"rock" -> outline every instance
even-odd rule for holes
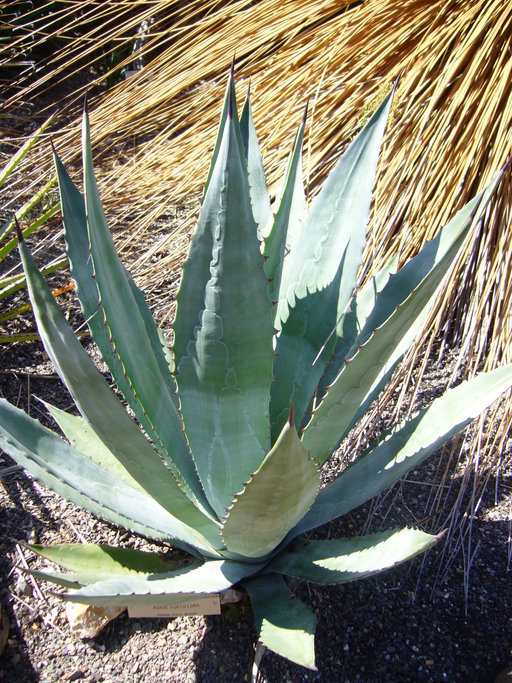
[[[495,678],[494,683],[512,683],[512,665],[511,665],[498,674],[499,675]]]
[[[66,604],[66,614],[73,634],[81,638],[93,638],[112,620],[121,614],[126,608],[121,606],[105,607],[78,604],[70,602]]]
[[[0,655],[1,655],[6,645],[8,639],[9,631],[9,620],[4,608],[0,605]]]

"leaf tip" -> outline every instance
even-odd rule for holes
[[[24,239],[22,230],[17,217],[15,213],[14,215],[14,219],[17,237],[19,244],[24,243]]]
[[[290,408],[289,416],[288,419],[289,425],[293,427],[294,425],[295,420],[294,419],[294,410],[293,403]]]

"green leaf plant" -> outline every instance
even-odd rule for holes
[[[140,292],[118,258],[101,205],[92,165],[88,115],[83,118],[84,197],[74,185],[55,153],[67,251],[78,297],[95,342],[136,419],[131,417],[75,337],[22,240],[19,247],[41,339],[79,410],[80,418],[48,405],[66,440],[5,401],[0,401],[0,446],[36,478],[67,499],[102,518],[157,541],[177,546],[193,555],[191,564],[176,569],[150,553],[92,544],[36,547],[36,551],[68,572],[41,574],[66,589],[63,599],[95,605],[127,605],[171,602],[184,593],[211,593],[238,584],[250,596],[260,643],[304,667],[315,668],[314,641],[316,615],[291,592],[286,576],[316,583],[336,584],[372,576],[433,547],[440,537],[410,527],[350,538],[311,541],[304,534],[356,508],[389,487],[467,425],[512,385],[512,367],[508,365],[460,384],[384,434],[331,482],[321,487],[321,469],[381,391],[423,325],[446,276],[499,181],[500,175],[464,208],[412,260],[397,270],[394,260],[361,287],[356,288],[379,152],[394,92],[390,93],[347,149],[307,211],[301,168],[305,120],[300,124],[277,199],[271,207],[248,98],[239,119],[231,73],[197,226],[192,236],[178,294],[172,348],[168,348]]]
[[[22,230],[22,237],[25,238],[46,224],[59,210],[59,202],[51,199],[50,193],[55,183],[55,178],[53,178],[31,196],[15,214],[12,218],[0,225],[0,266],[4,265],[5,261],[18,245],[18,238],[15,233],[16,222],[24,220],[30,223]],[[55,118],[53,114],[31,135],[19,149],[0,170],[0,189],[11,179],[17,167],[40,141],[42,135]],[[9,296],[26,287],[26,279],[23,273],[9,273],[0,275],[0,303],[5,301]],[[22,314],[31,307],[29,303],[23,303],[0,311],[0,324]],[[0,335],[0,344],[5,344],[17,341],[37,339],[38,334],[12,334],[6,336]],[[42,268],[42,273],[49,274],[66,266],[66,257],[62,256],[52,260]],[[47,206],[41,210],[40,205],[47,200]]]

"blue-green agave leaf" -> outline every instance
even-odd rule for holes
[[[321,291],[314,292],[305,297],[296,301],[295,306],[276,338],[276,357],[274,363],[274,374],[276,378],[271,387],[271,418],[272,440],[275,441],[293,404],[296,416],[296,425],[298,429],[305,426],[308,409],[326,367],[332,357],[336,343],[336,335],[331,335],[335,321],[336,304],[343,265],[342,264],[337,275],[330,284]],[[330,302],[332,317],[325,314]]]
[[[269,282],[268,290],[270,299],[274,302],[279,301],[283,264],[293,250],[301,232],[302,225],[307,213],[307,208],[302,171],[302,154],[306,116],[306,112],[296,135],[292,151],[288,160],[282,184],[274,205],[275,214],[264,243],[264,269]],[[276,329],[280,329],[280,320],[277,316],[274,322]]]
[[[391,568],[429,549],[439,540],[439,536],[431,535],[419,530],[406,528],[346,539],[322,540],[311,540],[288,551],[281,552],[269,565],[268,569],[315,583],[328,584],[343,583],[361,579]]]
[[[365,283],[354,297],[349,309],[339,322],[335,336],[336,340],[331,358],[320,380],[315,400],[316,404],[320,403],[329,387],[341,370],[350,351],[355,346],[355,340],[362,331],[368,317],[376,305],[377,297],[388,282],[391,275],[397,271],[398,261],[398,253],[389,260],[379,272]]]
[[[44,580],[62,587],[72,589],[77,589],[86,584],[86,582],[81,580],[82,577],[74,573],[64,573],[48,571],[41,571],[32,569],[22,568],[23,572],[33,577],[38,580]]]
[[[352,297],[361,260],[378,157],[392,97],[391,92],[364,128],[347,150],[329,176],[317,198],[314,200],[301,232],[301,238],[285,260],[276,317],[281,328],[276,340],[275,383],[272,388],[271,420],[273,439],[278,435],[291,402],[295,407],[299,425],[314,396],[316,388],[335,349],[336,337],[334,333],[338,320],[346,311]]]
[[[296,432],[292,415],[274,446],[258,469],[244,487],[243,491],[236,496],[224,523],[222,535],[226,547],[239,555],[254,558],[262,557],[269,553],[280,543],[290,530],[309,510],[315,499],[320,481],[320,474],[316,464],[304,449]]]
[[[272,651],[302,666],[315,670],[314,636],[316,625],[316,615],[290,591],[282,576],[275,574],[269,574],[244,581],[244,586],[249,594],[254,614],[259,641]]]
[[[149,419],[133,392],[123,366],[115,352],[108,327],[105,325],[104,316],[99,304],[99,293],[94,277],[94,273],[89,251],[89,241],[85,205],[83,197],[72,181],[54,149],[54,161],[58,179],[65,238],[71,273],[76,285],[76,292],[86,321],[93,337],[119,389],[125,397],[140,423],[149,434],[153,433],[153,428]],[[143,319],[156,359],[160,366],[163,378],[167,379],[170,392],[174,397],[176,387],[170,369],[169,353],[160,330],[155,324],[154,320],[141,292],[135,285],[129,273],[125,272]],[[162,449],[161,444],[156,440],[156,448]],[[167,453],[164,457],[169,458]]]
[[[124,470],[131,486],[135,485],[145,492],[186,525],[199,529],[216,543],[217,527],[216,523],[202,514],[187,497],[170,472],[125,410],[77,339],[55,301],[27,248],[23,241],[19,246],[33,309],[42,341],[60,376],[75,400],[77,406],[95,433],[94,442],[99,439],[110,453],[109,461],[118,460],[116,475]]]
[[[152,424],[155,440],[161,441],[165,451],[173,458],[168,463],[185,492],[198,507],[205,509],[204,495],[184,438],[182,422],[169,386],[168,369],[157,362],[141,311],[126,276],[126,272],[120,261],[107,225],[97,187],[93,167],[88,116],[84,112],[83,133],[83,152],[85,199],[91,256],[102,308],[115,350],[122,363],[134,394]]]
[[[202,204],[206,195],[217,159],[222,139],[224,134],[224,130],[228,117],[228,111],[236,112],[237,108],[234,75],[234,64],[232,64],[225,92],[222,110],[211,160],[201,202]],[[239,129],[239,138],[241,142],[241,134]]]
[[[330,387],[305,429],[303,437],[304,445],[323,463],[331,454],[341,440],[364,413],[380,391],[422,327],[438,294],[439,290],[474,222],[480,218],[491,195],[497,185],[499,177],[492,182],[488,188],[461,210],[447,226],[441,230],[436,238],[427,244],[417,257],[418,261],[410,267],[406,266],[390,277],[377,299],[376,307],[368,316],[361,331],[348,354],[342,369]]]
[[[419,466],[423,461],[477,417],[512,386],[512,366],[508,365],[479,375],[449,390],[411,418],[384,434],[380,441],[363,454],[360,458],[320,491],[310,511],[292,532],[294,536],[323,524],[356,508],[391,486],[413,469]]]
[[[301,232],[301,237],[285,262],[276,317],[284,323],[295,305],[296,300],[327,287],[337,275],[343,262],[336,311],[326,310],[335,322],[344,312],[351,299],[361,261],[378,158],[394,90],[385,99],[362,130],[350,145],[328,177],[319,193],[314,200]]]
[[[61,596],[65,599],[75,602],[104,606],[119,605],[127,606],[149,604],[175,604],[179,599],[180,594],[199,594],[223,591],[260,569],[260,565],[221,560],[212,560],[205,563],[166,573],[139,575],[124,575],[91,584]]]
[[[204,554],[214,558],[217,553],[200,529],[187,524],[173,516],[152,498],[118,479],[67,444],[57,435],[23,412],[0,398],[0,446],[17,462],[41,482],[63,497],[104,519],[151,538],[170,541],[195,555],[193,544]]]
[[[183,278],[178,295],[174,345],[177,379],[184,423],[191,450],[209,502],[221,517],[235,495],[263,461],[269,440],[269,396],[273,361],[271,307],[267,294],[261,254],[251,207],[246,165],[239,139],[237,118],[229,111],[216,163],[201,210],[198,227],[191,240],[190,251],[183,270]],[[205,267],[207,279],[203,270],[198,273],[198,263]],[[189,325],[194,317],[194,329]]]
[[[248,169],[248,176],[253,214],[257,226],[257,233],[260,240],[262,239],[271,214],[270,199],[266,183],[262,157],[259,146],[253,119],[250,101],[249,88],[240,117],[240,131]]]

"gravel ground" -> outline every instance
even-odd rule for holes
[[[503,472],[497,488],[497,506],[492,485],[473,525],[473,548],[478,548],[471,565],[466,612],[465,564],[461,554],[446,572],[440,572],[440,550],[431,551],[425,561],[417,560],[381,576],[338,587],[321,587],[298,584],[293,588],[318,614],[316,642],[318,672],[304,670],[267,651],[261,664],[262,682],[301,681],[494,681],[497,674],[512,662],[512,584],[510,580],[512,471]],[[50,592],[50,586],[21,578],[19,566],[42,567],[41,560],[15,545],[15,540],[37,540],[43,543],[89,541],[114,543],[132,547],[147,547],[147,542],[101,522],[59,498],[29,477],[5,456],[0,456],[0,498],[2,509],[0,520],[0,542],[4,559],[0,571],[0,599],[10,623],[9,639],[0,661],[0,681],[36,681],[133,682],[142,681],[210,682],[250,681],[256,641],[249,602],[223,607],[222,616],[130,619],[125,613],[110,623],[95,639],[82,641],[71,634],[62,602]],[[4,352],[0,359],[0,392],[4,397],[27,408],[30,401],[31,414],[46,419],[34,397],[44,398],[68,410],[72,403],[59,381],[47,374],[52,372],[38,343],[20,344]],[[411,477],[409,482],[396,488],[391,510],[372,514],[371,530],[412,522],[421,517],[435,465],[434,458]],[[369,509],[365,506],[322,533],[339,534],[360,532],[368,520]]]

